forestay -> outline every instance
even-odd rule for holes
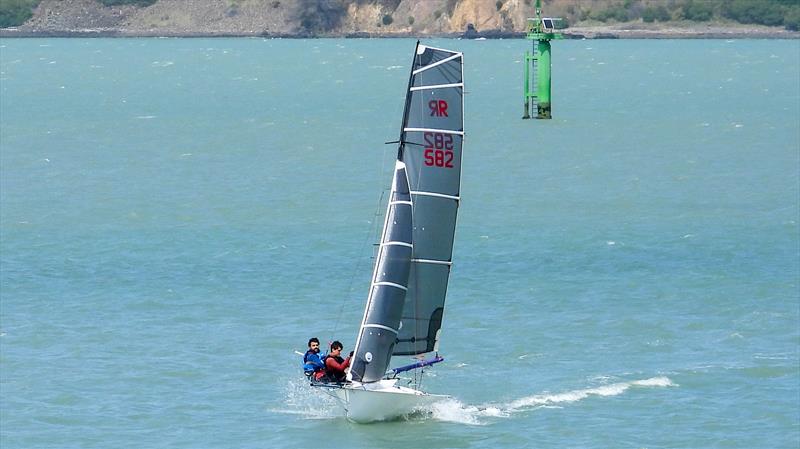
[[[430,47],[417,44],[409,82],[397,161],[384,227],[368,300],[358,337],[351,369],[351,379],[363,382],[375,382],[383,377],[393,355],[414,355],[437,350],[450,269],[459,196],[463,134],[463,54]]]

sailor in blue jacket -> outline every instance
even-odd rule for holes
[[[317,372],[325,369],[325,366],[319,354],[320,352],[320,341],[315,337],[308,340],[308,349],[303,358],[303,368],[306,375],[310,376]]]

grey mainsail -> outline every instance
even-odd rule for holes
[[[437,349],[451,264],[453,242],[460,191],[461,158],[463,139],[463,54],[456,52],[417,44],[408,89],[397,162],[384,227],[370,291],[351,366],[351,379],[363,382],[373,382],[383,378],[393,355],[414,355],[433,351]]]

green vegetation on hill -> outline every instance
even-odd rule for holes
[[[0,28],[13,27],[21,25],[26,21],[32,17],[33,9],[37,7],[41,0],[0,0]],[[158,0],[97,0],[105,6],[124,5],[131,5],[143,7],[154,4]]]
[[[795,21],[790,20],[792,15],[796,18],[798,13],[800,13],[800,4],[795,0],[732,0],[721,3],[722,15],[742,23],[754,23],[772,26],[778,26],[783,25],[790,29],[797,30],[799,24]],[[787,23],[787,18],[790,18],[789,23]]]
[[[796,0],[677,0],[661,1],[623,0],[601,9],[592,10],[589,3],[578,12],[579,20],[594,20],[604,22],[626,22],[641,19],[645,22],[664,22],[685,20],[699,22],[728,19],[744,24],[755,24],[771,26],[783,26],[787,29],[796,31],[800,26],[800,2]]]
[[[40,0],[0,0],[0,28],[11,27],[20,25],[32,17],[32,11],[38,4]]]

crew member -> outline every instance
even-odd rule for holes
[[[324,373],[325,365],[319,355],[320,349],[320,343],[318,338],[314,337],[308,340],[308,349],[304,356],[303,360],[304,366],[303,364],[304,373],[308,376],[316,375],[318,373]]]
[[[325,368],[324,375],[315,374],[318,380],[323,380],[329,382],[344,382],[346,379],[346,374],[345,370],[350,366],[350,362],[352,357],[352,351],[346,359],[341,358],[341,352],[343,348],[342,342],[335,341],[331,344],[330,353],[324,358]]]

